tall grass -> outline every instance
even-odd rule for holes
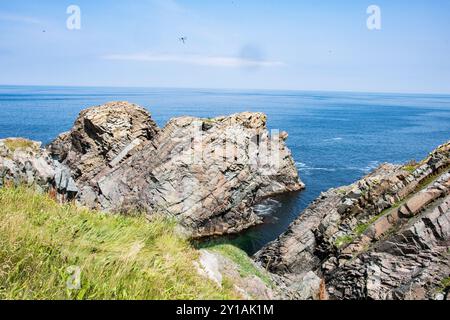
[[[0,299],[221,299],[238,298],[230,287],[219,288],[212,282],[198,275],[193,263],[198,257],[198,252],[184,239],[174,232],[175,222],[160,218],[150,223],[143,218],[135,217],[114,216],[77,208],[73,205],[59,205],[46,195],[38,194],[26,188],[0,188]],[[80,276],[81,286],[74,288],[67,285],[73,283],[73,270],[81,270]]]

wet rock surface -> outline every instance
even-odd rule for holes
[[[349,186],[325,192],[300,215],[284,234],[257,253],[254,258],[265,268],[281,277],[291,295],[286,298],[303,299],[306,285],[312,293],[308,298],[351,299],[435,299],[446,295],[450,274],[450,142],[434,150],[428,158],[417,164],[405,166],[385,164],[359,181]],[[317,281],[308,284],[313,278],[311,271],[324,282],[322,288],[317,289]]]

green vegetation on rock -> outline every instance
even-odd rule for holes
[[[236,263],[239,269],[238,270],[241,277],[256,276],[261,279],[264,283],[270,287],[273,285],[269,275],[265,271],[260,269],[256,267],[254,263],[248,255],[244,251],[237,247],[231,244],[225,243],[216,242],[212,241],[212,242],[206,244],[200,245],[203,247],[211,251],[216,252]]]
[[[335,241],[335,245],[337,248],[341,248],[353,242],[354,238],[353,236],[349,235],[345,235],[338,237]]]
[[[16,151],[17,150],[24,150],[28,148],[32,148],[32,149],[36,148],[36,147],[35,143],[29,140],[21,138],[16,138],[12,139],[8,139],[4,140],[5,146],[12,152]]]
[[[129,217],[110,215],[78,208],[73,205],[59,205],[48,196],[40,194],[25,188],[2,188],[0,192],[0,299],[220,299],[237,298],[231,286],[218,287],[212,282],[198,275],[194,263],[198,258],[198,251],[174,231],[175,222],[159,218],[149,223],[144,217]],[[70,289],[66,283],[72,283],[74,272],[77,268],[80,272],[80,289]]]

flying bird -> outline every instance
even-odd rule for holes
[[[184,43],[182,44],[185,44],[187,40],[187,37],[184,37],[184,36],[178,39],[182,42]]]

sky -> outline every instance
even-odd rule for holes
[[[450,93],[450,1],[446,0],[348,0],[344,1],[330,0],[272,0],[70,0],[14,0],[0,0],[0,84],[27,85],[150,87],[253,89],[384,92],[423,93]],[[372,4],[380,8],[381,30],[371,30],[367,27],[368,9]],[[80,29],[67,28],[67,20],[74,17],[66,10],[71,4],[80,8]]]

